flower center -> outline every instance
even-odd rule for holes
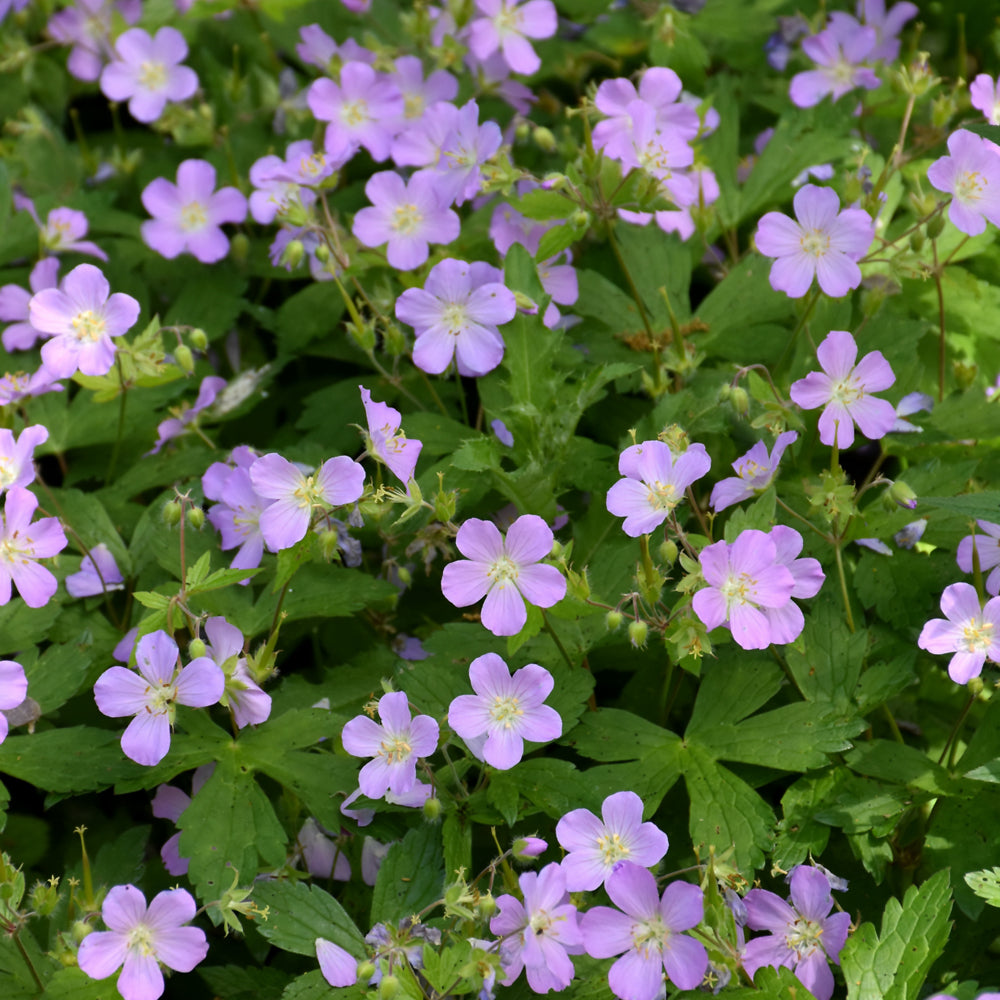
[[[154,61],[143,61],[140,65],[137,81],[140,88],[151,91],[159,91],[167,85],[167,75],[165,66],[162,62]]]
[[[90,310],[82,310],[71,320],[71,327],[76,340],[83,341],[96,342],[105,336],[106,326],[104,319]]]
[[[490,715],[497,723],[501,723],[505,729],[512,729],[513,721],[525,713],[519,706],[519,699],[514,696],[495,696],[493,706],[490,710]]]
[[[297,499],[300,508],[307,509],[311,507],[317,495],[315,480],[315,475],[307,477],[303,475],[300,480],[300,484],[293,493],[293,497]]]
[[[669,939],[671,932],[664,924],[658,914],[633,926],[633,945],[642,959],[648,959],[651,952],[657,955],[661,954],[665,944]]]
[[[820,939],[823,933],[823,927],[821,923],[800,916],[786,929],[785,942],[788,948],[796,953],[800,959],[805,957],[820,947]]]
[[[619,833],[607,833],[597,838],[597,845],[605,864],[610,865],[630,855],[630,848],[623,843]]]
[[[412,748],[403,735],[388,736],[380,745],[379,756],[384,756],[389,766],[403,763],[408,760],[412,753]]]
[[[764,466],[751,459],[747,459],[741,463],[737,471],[740,478],[751,482],[770,471]]]
[[[850,375],[835,382],[831,385],[831,400],[840,403],[845,406],[850,406],[861,400],[865,393],[863,387],[857,383]]]
[[[465,306],[457,303],[450,303],[443,310],[441,316],[443,323],[447,326],[449,334],[455,337],[460,336],[466,329],[469,323],[469,318]]]
[[[800,247],[805,254],[819,258],[823,256],[829,250],[831,241],[829,234],[818,229],[812,229],[814,230],[804,231],[800,239]]]
[[[961,174],[955,183],[955,197],[964,203],[979,201],[983,196],[988,182],[979,172],[966,172]]]
[[[16,480],[19,469],[10,456],[0,456],[0,488],[5,488],[11,485]]]
[[[730,573],[719,591],[726,600],[728,609],[745,604],[752,604],[755,593],[756,581],[744,573]]]
[[[404,100],[404,117],[408,119],[413,119],[420,118],[423,114],[426,104],[425,100],[422,94],[418,93],[410,93],[405,95]]]
[[[393,214],[392,227],[395,232],[404,235],[411,235],[416,231],[423,221],[423,215],[414,203],[409,203],[396,206]]]
[[[827,68],[826,73],[831,82],[836,85],[851,88],[854,86],[856,66],[842,57],[832,65]]]
[[[156,951],[153,930],[144,923],[138,923],[127,935],[127,947],[129,951],[134,951],[145,957],[156,955]]]
[[[648,491],[648,503],[657,510],[672,510],[680,500],[676,486],[672,483],[666,483],[656,480],[651,483],[647,483]]]
[[[29,561],[29,550],[22,548],[18,545],[19,532],[14,532],[10,537],[3,540],[0,544],[0,562],[9,564],[18,563],[23,565],[27,565]],[[31,544],[31,539],[25,539],[29,547]]]
[[[519,8],[510,6],[505,2],[502,8],[494,18],[494,27],[497,34],[501,39],[507,34],[520,33],[521,16],[522,12]]]
[[[183,206],[180,213],[180,226],[183,231],[188,232],[199,231],[207,225],[207,214],[206,207],[203,203],[196,201],[192,201]]]
[[[536,934],[544,934],[553,924],[553,919],[547,911],[536,911],[529,919],[528,927]]]
[[[341,119],[347,125],[355,127],[367,123],[370,119],[366,100],[360,99],[359,100],[346,102],[341,106]]]
[[[981,619],[972,618],[963,626],[962,633],[964,643],[968,652],[972,653],[987,652],[991,647],[993,640],[994,625]]]
[[[314,178],[320,175],[325,168],[326,164],[325,155],[323,152],[316,152],[309,156],[301,158],[299,166],[300,174],[304,177],[309,177]]]
[[[516,582],[519,571],[518,565],[506,556],[501,556],[497,561],[493,563],[488,572],[488,576],[493,580],[495,584],[502,586],[508,582]]]
[[[153,715],[160,715],[167,714],[172,711],[177,695],[176,685],[172,683],[166,684],[158,682],[147,686],[145,690],[146,701],[145,710]]]

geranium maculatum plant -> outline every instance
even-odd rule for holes
[[[975,1000],[1000,994],[1000,297],[1000,29],[991,3],[826,0],[0,0],[0,1000],[321,1000],[325,998],[654,1000],[719,995],[747,1000]]]

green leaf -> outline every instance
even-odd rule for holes
[[[996,907],[1000,907],[1000,867],[995,867],[991,870],[986,869],[979,871],[965,873],[964,879],[967,885],[990,905]]]
[[[494,469],[500,467],[500,454],[497,439],[484,436],[464,441],[455,451],[450,460],[453,466],[460,469],[477,472]]]
[[[945,769],[933,761],[923,752],[914,747],[888,740],[873,740],[859,745],[845,756],[845,763],[855,772],[887,782],[896,782],[941,795],[956,794],[958,784],[952,780]]]
[[[181,816],[178,823],[181,833],[179,848],[181,855],[190,859],[189,878],[203,903],[217,898],[232,881],[232,868],[238,872],[242,883],[247,884],[253,881],[258,871],[260,856],[268,867],[279,867],[286,859],[286,837],[269,799],[261,790],[246,766],[239,763],[236,753],[229,753],[218,761],[214,772]]]
[[[541,262],[555,256],[570,247],[582,235],[582,231],[569,224],[563,224],[548,229],[541,237],[535,259]]]
[[[42,1000],[121,1000],[116,984],[117,976],[98,981],[91,978],[79,968],[63,968],[54,972],[47,981],[45,991],[41,996]],[[7,1000],[7,984],[4,983],[4,995]],[[34,990],[31,995],[35,995]]]
[[[919,496],[918,505],[942,510],[965,517],[971,520],[976,519],[995,521],[1000,520],[1000,492],[993,491],[957,496]]]
[[[290,983],[281,994],[281,1000],[329,1000],[334,995],[332,989],[326,981],[319,969],[300,975]],[[359,983],[354,986],[346,988],[338,988],[336,994],[338,1000],[355,997],[364,997],[368,989]]]
[[[686,733],[689,738],[710,735],[713,728],[720,723],[734,724],[751,715],[773,697],[783,685],[783,673],[780,667],[771,660],[751,654],[742,656],[733,663],[714,663],[705,665],[696,701]]]
[[[70,793],[95,790],[112,785],[123,769],[123,755],[119,747],[119,733],[80,726],[75,726],[20,736],[10,736],[0,747],[0,772],[25,781],[49,792]]]
[[[736,509],[725,523],[724,538],[728,543],[732,544],[744,530],[753,529],[767,532],[775,525],[776,490],[772,485],[750,505]]]
[[[816,604],[811,610],[803,631],[800,651],[799,644],[788,649],[787,658],[788,666],[803,697],[810,701],[825,703],[842,712],[850,710],[867,649],[868,635],[863,629],[853,633],[847,629],[841,609],[831,602]]]
[[[444,877],[440,828],[429,824],[425,824],[410,830],[402,840],[391,847],[380,867],[372,897],[371,922],[397,922],[416,913],[439,898],[443,889]]]
[[[660,747],[680,744],[680,738],[675,734],[643,719],[634,713],[612,708],[599,708],[596,712],[585,713],[579,724],[560,741],[584,756],[597,761],[627,761],[638,760]]]
[[[366,956],[363,936],[339,902],[327,892],[315,885],[307,886],[301,881],[280,880],[255,883],[251,899],[260,907],[268,907],[267,919],[259,919],[254,923],[261,935],[283,950],[312,957],[316,955],[315,938],[322,937],[338,945],[360,959]]]
[[[670,330],[670,312],[681,323],[690,317],[691,250],[676,234],[667,234],[654,225],[645,228],[620,224],[614,232],[631,275],[655,328]]]
[[[835,771],[828,770],[817,775],[805,775],[788,788],[781,800],[783,817],[778,826],[778,833],[773,856],[774,863],[787,870],[806,861],[810,855],[821,856],[829,841],[831,827],[815,819],[815,814],[837,783]]]
[[[25,668],[29,686],[29,694],[38,704],[44,716],[58,709],[87,685],[92,658],[90,651],[75,644],[53,644],[32,664]]]
[[[254,966],[232,965],[200,967],[196,970],[199,977],[207,983],[214,994],[227,1000],[277,1000],[282,996],[282,992],[289,983],[289,974],[273,968]]]
[[[284,300],[277,313],[277,328],[279,344],[284,352],[295,354],[315,340],[333,335],[345,308],[343,298],[335,282],[313,282]]]
[[[575,202],[557,191],[536,188],[530,191],[512,203],[512,207],[521,214],[531,219],[543,221],[568,218],[578,207]]]
[[[445,879],[450,880],[457,878],[460,870],[469,877],[472,863],[472,827],[464,817],[452,811],[445,819],[442,825],[442,836],[444,851]]]
[[[894,898],[888,899],[878,935],[871,924],[864,924],[848,941],[841,953],[840,959],[847,985],[847,1000],[914,1000],[919,996],[928,972],[935,959],[942,954],[950,932],[949,918],[952,906],[948,872],[939,871],[919,887],[913,886],[906,892],[902,904]]]
[[[508,826],[513,826],[518,820],[520,797],[517,779],[508,772],[496,771],[490,773],[490,779],[486,789],[487,800],[503,817]]]
[[[518,292],[526,296],[542,308],[542,304],[547,298],[538,275],[536,264],[529,252],[521,244],[515,243],[509,249],[504,260],[505,283],[511,291]]]

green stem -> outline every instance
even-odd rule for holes
[[[110,485],[118,462],[124,430],[127,394],[120,353],[116,353],[116,364],[121,388],[117,430],[116,437],[109,460],[108,467],[105,476],[105,486]]]
[[[948,737],[937,763],[941,766],[947,757],[953,743],[957,738],[963,724],[975,701],[975,695],[970,695],[965,704]]]
[[[426,373],[419,369],[422,378],[428,389],[436,405],[444,416],[449,416],[448,411],[434,387],[432,382],[428,377]]]
[[[835,545],[835,555],[842,597],[845,609],[846,622],[850,632],[854,634],[855,630],[850,604],[842,558],[842,540],[838,538]]]
[[[17,948],[28,968],[39,989],[45,991],[45,985],[42,981],[23,944],[19,936],[19,932],[15,930],[11,935]]]
[[[576,669],[576,665],[569,654],[550,622],[544,609],[540,609],[542,616],[545,630],[552,639],[562,657],[571,670]]]
[[[888,722],[894,738],[899,743],[904,744],[905,742],[894,717],[887,704],[883,702],[881,706],[882,711]]]
[[[809,319],[819,299],[821,291],[818,286],[811,291],[810,296],[805,305],[796,326],[793,330],[778,362],[779,368],[784,361],[786,357],[792,349],[798,336],[798,335]]]
[[[470,423],[464,388],[462,384],[462,380],[456,362],[455,373],[455,381],[464,424],[469,425]]]
[[[784,509],[788,513],[807,526],[821,538],[829,544],[834,545],[835,543],[832,537],[828,535],[784,502],[780,497],[776,497],[776,503]]]
[[[635,302],[651,344],[656,344],[656,336],[639,291],[631,275],[614,234],[613,229],[609,227],[608,234],[609,244],[629,287],[630,293]]]
[[[938,357],[938,370],[939,384],[938,401],[942,402],[944,398],[946,362],[946,325],[943,288],[941,281],[941,269],[939,264],[936,239],[931,242],[934,268],[933,275],[938,304],[939,346]]]

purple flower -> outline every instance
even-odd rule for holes
[[[973,545],[978,555],[980,568],[983,573],[990,571],[985,583],[985,590],[992,595],[1000,595],[1000,524],[977,519],[977,524],[983,533],[967,536],[960,541],[956,554],[958,566],[963,572],[971,573],[973,569]]]
[[[904,418],[922,411],[931,412],[934,404],[932,396],[919,392],[912,392],[901,398],[895,409],[895,420],[890,432],[895,433],[923,433],[923,428],[912,423]]]
[[[727,623],[736,642],[744,649],[766,649],[772,641],[770,621],[763,609],[780,609],[789,603],[796,585],[794,576],[787,566],[779,563],[776,541],[759,530],[749,529],[743,531],[731,545],[721,540],[701,550],[699,559],[707,586],[695,592],[692,605],[697,616],[709,630]]]
[[[391,170],[373,174],[365,186],[365,192],[372,205],[356,212],[352,230],[356,238],[365,246],[376,247],[387,243],[386,255],[390,265],[400,270],[411,270],[426,262],[429,252],[429,243],[449,244],[459,236],[460,228],[458,216],[437,193],[437,178],[429,172],[418,172],[406,183],[400,175]]]
[[[107,254],[94,243],[82,238],[88,233],[88,221],[84,212],[65,207],[58,207],[50,211],[44,224],[41,222],[32,200],[15,190],[13,197],[15,209],[27,211],[39,230],[40,241],[45,251],[56,254],[67,251],[94,256],[103,261],[107,261]],[[55,274],[53,270],[51,282],[41,287],[55,286]]]
[[[796,582],[791,594],[792,599],[811,598],[819,592],[825,580],[825,576],[818,561],[813,558],[797,558],[803,547],[803,537],[795,530],[783,525],[776,525],[768,534],[776,548],[776,563],[787,568]],[[784,644],[794,641],[801,633],[804,627],[804,616],[793,600],[779,607],[762,607],[761,611],[768,620],[771,643]]]
[[[157,440],[150,452],[145,454],[157,454],[166,442],[180,436],[195,422],[198,415],[214,403],[218,395],[227,385],[226,379],[217,376],[207,376],[202,380],[196,400],[193,405],[173,410],[178,415],[161,422],[157,428]]]
[[[368,426],[366,445],[369,455],[386,465],[404,484],[408,484],[414,473],[416,463],[423,446],[421,441],[407,439],[405,433],[400,430],[401,418],[400,412],[384,403],[372,402],[370,390],[359,386]]]
[[[587,953],[596,959],[622,955],[611,967],[608,977],[610,989],[623,1000],[654,1000],[662,991],[664,970],[672,984],[683,990],[693,990],[701,984],[708,966],[708,954],[700,942],[682,932],[697,926],[704,917],[704,895],[698,886],[680,881],[670,882],[660,898],[655,877],[643,867],[628,861],[617,864],[605,884],[609,896],[619,910],[601,906],[592,907],[582,916],[580,924]]]
[[[300,27],[299,35],[301,40],[296,46],[296,53],[303,62],[316,66],[325,72],[334,70],[335,61],[339,63],[360,62],[371,64],[375,62],[375,54],[359,45],[354,39],[347,39],[342,45],[338,45],[317,23]]]
[[[516,838],[511,849],[512,856],[518,861],[527,862],[538,857],[548,849],[548,843],[540,838],[533,836]]]
[[[751,979],[759,968],[766,966],[790,968],[818,1000],[831,1000],[834,984],[828,961],[838,962],[851,922],[850,914],[842,912],[829,915],[833,902],[829,883],[822,871],[807,865],[799,865],[792,872],[790,882],[791,906],[777,895],[766,890],[752,889],[744,898],[750,929],[771,931],[770,936],[754,938],[747,943],[742,963]]]
[[[1000,93],[996,80],[987,74],[983,73],[977,75],[969,87],[971,103],[973,107],[980,111],[992,125],[1000,125]]]
[[[835,101],[855,88],[876,89],[880,83],[872,70],[861,63],[872,58],[877,39],[875,28],[862,26],[854,17],[842,12],[834,12],[830,17],[827,27],[819,33],[803,40],[802,49],[819,68],[796,74],[790,83],[789,98],[798,107],[812,107],[828,95]]]
[[[180,102],[192,96],[198,88],[198,78],[194,70],[180,64],[188,55],[188,47],[181,33],[172,27],[161,27],[153,37],[140,28],[132,28],[119,35],[114,44],[116,56],[102,71],[100,79],[101,90],[109,100],[120,102],[128,100],[129,113],[137,120],[144,123],[154,122],[161,116],[168,102]]]
[[[790,386],[790,396],[795,403],[804,409],[824,408],[818,422],[821,443],[845,449],[853,444],[855,422],[863,435],[871,440],[878,440],[891,430],[895,422],[895,409],[888,401],[876,398],[870,394],[889,388],[896,380],[891,368],[879,350],[868,353],[856,365],[857,345],[852,335],[845,331],[831,331],[817,349],[817,357],[823,372],[812,372]]]
[[[30,293],[18,285],[8,284],[0,287],[0,321],[12,323],[2,333],[2,343],[5,351],[30,350],[44,334],[33,327],[30,321],[30,300],[33,295],[45,289],[54,289],[58,287],[59,260],[54,257],[45,257],[36,264],[29,277]]]
[[[144,894],[132,884],[112,887],[102,904],[102,917],[109,931],[91,933],[81,942],[78,954],[78,966],[92,979],[106,979],[122,966],[122,971],[117,980],[117,988],[124,1000],[157,1000],[165,990],[159,963],[179,972],[189,972],[207,956],[208,945],[205,933],[199,928],[186,926],[196,915],[195,899],[184,888],[161,891],[147,908]]]
[[[357,972],[358,960],[342,947],[319,936],[315,942],[317,958],[322,975],[329,985],[335,987],[345,987],[353,985],[357,982]]]
[[[6,739],[9,731],[9,724],[4,712],[14,709],[21,705],[27,696],[28,682],[23,667],[15,661],[7,660],[0,660],[0,744]]]
[[[362,62],[346,62],[341,69],[339,83],[327,78],[318,79],[310,86],[307,97],[309,108],[318,120],[330,123],[326,130],[325,145],[328,152],[340,154],[346,140],[352,148],[365,147],[375,161],[383,161],[388,157],[394,133],[404,112],[403,97],[393,80]]]
[[[165,784],[158,786],[151,804],[153,817],[167,819],[176,824],[191,803],[192,796],[196,796],[211,776],[216,766],[214,762],[198,767],[193,773],[191,783],[192,792],[190,796],[177,787]],[[179,850],[180,832],[170,836],[161,849],[161,859],[168,873],[174,876],[186,875],[189,869],[189,859],[180,856]],[[117,659],[128,659],[128,652],[122,655],[117,647],[114,654]]]
[[[441,145],[440,158],[430,173],[434,176],[440,199],[443,203],[460,205],[479,194],[481,178],[480,166],[494,156],[502,143],[502,136],[499,125],[491,120],[479,125],[479,108],[475,101],[470,101],[454,113],[452,126]]]
[[[423,287],[405,290],[396,301],[396,317],[415,328],[416,336],[413,352],[414,363],[423,371],[433,374],[444,373],[454,358],[460,375],[481,376],[496,368],[504,354],[504,341],[497,327],[515,318],[516,306],[514,294],[504,285],[502,272],[488,264],[480,262],[470,263],[448,258],[435,265],[427,277]]]
[[[950,155],[939,158],[928,169],[928,180],[937,190],[953,195],[949,207],[949,219],[959,230],[971,236],[979,235],[985,231],[987,221],[1000,226],[1000,148],[988,140],[964,129],[959,129],[950,136],[947,143]]]
[[[470,682],[476,694],[458,696],[449,705],[448,724],[465,742],[475,756],[496,768],[507,771],[522,759],[525,739],[542,744],[557,739],[562,733],[562,722],[558,712],[543,703],[553,689],[554,682],[550,673],[538,664],[528,664],[511,674],[504,660],[496,653],[486,653],[472,660],[469,670]]]
[[[35,470],[33,458],[34,449],[49,439],[48,429],[44,425],[36,424],[25,428],[15,441],[12,430],[5,428],[0,429],[0,494],[11,487],[27,487],[35,480]]]
[[[668,838],[653,822],[642,822],[643,805],[638,795],[630,790],[609,795],[602,803],[600,820],[586,808],[574,809],[560,819],[556,828],[557,839],[567,853],[562,862],[567,888],[572,892],[593,890],[606,881],[620,861],[629,861],[647,868],[657,864],[669,848]]]
[[[154,180],[142,191],[142,204],[154,219],[142,223],[141,232],[145,243],[166,258],[172,259],[186,251],[203,263],[214,263],[224,258],[229,251],[229,242],[221,228],[222,223],[242,223],[247,213],[247,200],[236,187],[225,187],[215,192],[216,169],[206,160],[187,159],[178,166],[175,185],[162,177]]]
[[[528,39],[544,39],[554,35],[557,27],[556,9],[550,0],[530,0],[522,5],[520,0],[476,0],[476,7],[481,16],[470,21],[468,43],[471,51],[478,59],[485,60],[499,50],[510,69],[515,73],[532,74],[540,67],[541,61]]]
[[[139,303],[132,297],[124,293],[111,294],[109,282],[98,268],[89,264],[82,264],[70,271],[63,280],[60,287],[43,289],[31,298],[29,308],[31,325],[51,337],[41,347],[42,360],[46,368],[57,378],[71,377],[77,370],[86,375],[105,375],[114,363],[115,347],[111,338],[121,336],[136,323],[140,310]]]
[[[63,387],[55,382],[55,376],[43,365],[36,371],[30,374],[26,372],[8,372],[0,376],[0,405],[6,406],[34,396],[56,391],[63,392]]]
[[[129,758],[142,765],[151,766],[160,762],[169,750],[171,729],[178,704],[201,708],[217,703],[225,691],[225,677],[217,665],[207,657],[199,657],[178,671],[178,646],[164,631],[156,631],[140,638],[136,650],[138,673],[121,666],[111,667],[98,678],[94,688],[95,701],[102,714],[111,717],[134,716],[121,737],[122,750]]]
[[[83,557],[79,571],[66,577],[65,582],[66,588],[71,597],[78,598],[99,595],[112,591],[124,589],[124,580],[112,553],[103,542],[91,548],[89,553]]]
[[[451,102],[458,94],[458,80],[446,70],[434,70],[424,78],[423,62],[417,56],[403,56],[395,59],[392,77],[403,98],[404,106],[404,118],[411,121],[419,121],[429,106],[439,102]]]
[[[717,512],[765,491],[775,477],[781,457],[788,446],[797,440],[798,434],[794,431],[786,431],[779,435],[770,456],[764,442],[760,441],[732,465],[738,476],[720,480],[713,489],[710,500],[711,507]]]
[[[222,671],[225,676],[225,690],[219,701],[230,708],[237,728],[263,723],[270,715],[272,700],[251,677],[244,652],[244,635],[221,616],[209,617],[205,624],[205,632],[209,641],[206,647],[206,654]]]
[[[49,570],[37,565],[37,559],[53,557],[66,546],[67,542],[62,526],[56,517],[43,518],[33,523],[31,519],[38,505],[38,501],[34,494],[20,486],[13,486],[7,491],[4,512],[0,517],[0,605],[5,605],[11,600],[12,581],[22,598],[29,607],[38,608],[48,603],[58,586],[55,576]]]
[[[623,529],[630,538],[649,533],[664,522],[684,497],[684,492],[691,484],[709,471],[711,460],[702,444],[693,444],[681,455],[675,459],[668,445],[658,440],[652,440],[628,447],[620,454],[619,471],[625,477],[608,490],[606,501],[609,512],[616,516],[624,516]]]
[[[72,46],[67,65],[69,72],[78,79],[89,82],[96,81],[111,52],[110,38],[113,20],[117,13],[128,25],[138,21],[142,13],[142,0],[76,0],[76,3],[54,14],[49,21],[46,30],[52,38],[63,44]]]
[[[459,608],[473,604],[485,597],[481,615],[482,624],[496,636],[515,635],[522,629],[527,619],[525,601],[542,608],[552,607],[566,595],[566,581],[558,568],[539,562],[550,553],[554,539],[552,531],[540,516],[524,515],[516,520],[507,532],[506,540],[492,522],[474,518],[465,521],[456,537],[456,548],[468,558],[452,562],[445,566],[442,578],[442,590],[446,599]]]
[[[251,569],[259,566],[263,555],[264,537],[260,528],[260,516],[272,501],[259,497],[254,487],[247,467],[232,469],[226,466],[228,473],[217,495],[211,497],[205,489],[206,497],[221,501],[209,508],[207,515],[209,521],[222,535],[221,550],[239,548],[231,563],[232,568]],[[241,582],[248,583],[250,578]]]
[[[328,836],[328,832],[313,818],[309,816],[302,827],[297,838],[296,855],[300,854],[307,870],[314,878],[329,879],[347,882],[351,877],[351,865],[340,843]]]
[[[874,225],[868,213],[860,209],[850,208],[840,211],[839,199],[833,190],[808,184],[798,190],[792,200],[797,222],[782,213],[769,212],[761,218],[755,238],[758,250],[766,256],[777,258],[772,266],[769,278],[772,287],[796,299],[806,294],[815,276],[823,292],[833,297],[841,297],[861,283],[861,273],[857,263],[866,253],[874,237]]]
[[[339,456],[328,460],[314,473],[307,476],[300,469],[278,454],[272,453],[256,459],[250,469],[251,484],[258,496],[275,501],[262,511],[259,517],[260,530],[269,549],[273,551],[289,548],[305,537],[311,521],[314,507],[326,508],[356,502],[364,491],[365,472],[362,466],[346,456]]]
[[[904,24],[919,13],[919,9],[915,4],[905,1],[894,4],[887,13],[884,0],[857,0],[856,15],[868,26],[873,28],[876,33],[877,44],[870,54],[870,59],[891,62],[897,58],[900,48],[900,41],[898,35]]]
[[[359,783],[362,793],[370,799],[379,799],[388,792],[398,796],[404,795],[417,785],[416,774],[417,758],[431,755],[437,748],[439,729],[437,722],[429,716],[421,715],[412,718],[405,693],[391,692],[382,696],[378,703],[379,725],[365,715],[359,715],[346,723],[341,734],[345,750],[355,757],[373,757],[360,771]]]
[[[249,179],[255,189],[249,199],[249,211],[254,220],[265,225],[271,224],[279,214],[295,218],[301,222],[304,217],[303,209],[313,205],[317,194],[309,188],[320,183],[346,162],[346,158],[336,160],[325,152],[315,152],[311,140],[303,140],[289,144],[284,159],[275,155],[263,156],[250,167]]]
[[[974,587],[966,583],[957,583],[946,587],[939,602],[946,619],[932,619],[925,624],[918,640],[918,646],[933,654],[954,653],[948,668],[951,679],[957,683],[964,684],[974,677],[979,676],[986,661],[1000,662],[1000,597],[993,597],[982,608]]]
[[[514,439],[512,434],[509,429],[503,421],[498,418],[491,421],[491,428],[494,434],[501,443],[507,447],[513,447],[514,443]]]
[[[526,872],[518,879],[524,902],[511,895],[503,894],[496,899],[498,912],[490,921],[490,931],[504,939],[500,946],[500,956],[505,975],[503,985],[512,985],[524,968],[529,986],[534,993],[564,990],[573,978],[574,969],[570,954],[579,954],[583,949],[577,908],[569,901],[564,872],[558,864],[549,864],[538,873]]]

